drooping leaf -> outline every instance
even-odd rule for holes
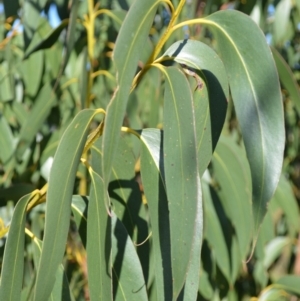
[[[56,273],[55,282],[54,286],[49,299],[51,301],[71,301],[71,299],[69,285],[67,277],[65,273],[63,265],[61,263],[58,268]],[[35,266],[37,267],[39,263],[42,247],[43,242],[38,239],[39,238],[34,237],[33,239],[32,237],[33,244],[32,242],[33,248],[33,255]]]
[[[25,122],[22,126],[19,136],[19,140],[17,148],[17,157],[21,158],[27,148],[32,142],[46,118],[47,118],[53,106],[56,104],[57,100],[56,94],[52,90],[50,84],[46,83],[38,95],[36,101]]]
[[[29,57],[35,52],[44,49],[50,48],[58,39],[60,35],[63,30],[69,23],[69,19],[66,19],[62,21],[59,26],[54,29],[50,32],[44,37],[35,45],[33,45],[29,48],[27,50],[25,54],[24,59],[30,58]]]
[[[44,68],[44,53],[42,52],[38,52],[33,55],[29,58],[25,60],[22,61],[21,67],[21,71],[22,73],[25,86],[25,93],[31,97],[35,97],[37,93],[40,86],[41,81]]]
[[[268,243],[265,248],[265,252],[266,256],[265,256],[263,264],[266,270],[267,269],[271,266],[271,265],[277,258],[282,252],[283,248],[289,244],[291,244],[291,239],[288,237],[282,236],[278,236]]]
[[[163,138],[164,150],[164,171],[170,219],[170,228],[173,288],[173,299],[176,300],[185,282],[191,257],[191,251],[195,242],[196,221],[198,206],[198,202],[201,202],[201,192],[196,145],[196,127],[194,113],[192,94],[187,80],[183,73],[174,67],[170,67],[163,70],[166,80],[164,103],[164,134]]]
[[[29,194],[22,197],[16,205],[10,226],[6,243],[3,260],[1,272],[0,293],[0,300],[16,301],[21,299],[21,292],[23,280],[24,257],[25,229],[26,213],[26,209],[29,202],[33,194]]]
[[[299,230],[300,226],[299,219],[299,210],[296,199],[293,193],[292,187],[286,178],[282,175],[280,179],[279,184],[273,198],[270,202],[271,208],[274,203],[282,210],[286,217],[287,225],[289,229],[289,237],[295,237],[295,235]]]
[[[6,120],[3,116],[0,115],[0,146],[1,144],[0,153],[0,160],[3,165],[3,166],[7,166],[14,159],[14,155],[15,141],[13,134]]]
[[[71,208],[78,231],[82,242],[84,246],[85,247],[86,247],[87,237],[87,219],[88,205],[88,201],[89,197],[86,197],[78,195],[73,195],[72,197],[72,201]]]
[[[271,49],[276,65],[279,75],[280,80],[285,88],[286,88],[293,103],[298,113],[299,115],[300,113],[300,90],[298,84],[292,71],[290,67],[286,62],[284,59],[276,49],[272,47]]]
[[[203,43],[193,40],[183,40],[175,43],[165,52],[163,56],[172,58],[186,68],[190,76],[195,76],[195,81],[191,83],[196,87],[193,95],[194,103],[196,125],[197,141],[197,150],[199,161],[199,165],[200,175],[202,175],[211,160],[213,152],[217,144],[225,120],[227,105],[227,101],[229,98],[229,90],[228,81],[224,66],[221,60],[213,50]],[[198,80],[200,80],[202,87],[198,87]]]
[[[134,246],[121,221],[113,214],[112,219],[112,259],[113,265],[112,269],[113,273],[113,290],[114,300],[119,301],[131,300],[132,301],[147,301],[148,299],[146,289],[146,284],[144,279],[141,265]]]
[[[280,0],[278,4],[276,6],[274,20],[274,32],[273,36],[276,44],[282,44],[287,40],[291,37],[287,36],[288,30],[288,24],[290,21],[290,12],[292,7],[292,3],[288,0]]]
[[[233,223],[237,236],[240,254],[242,261],[246,259],[247,254],[252,235],[253,219],[251,209],[251,176],[247,160],[244,152],[236,145],[234,140],[227,137],[222,137],[220,140],[213,157],[213,161],[214,176],[219,186],[218,193],[224,209],[227,215]]]
[[[102,148],[103,152],[102,165],[103,170],[102,174],[105,185],[108,186],[113,158],[116,152],[119,136],[120,128],[122,124],[130,91],[132,80],[135,73],[140,55],[148,36],[159,1],[157,0],[137,0],[132,5],[124,21],[116,42],[113,54],[113,58],[117,71],[117,79],[118,85],[115,93],[108,106],[103,136],[103,144]]]
[[[194,237],[194,242],[188,271],[186,281],[180,295],[179,296],[178,301],[182,300],[183,301],[196,300],[197,298],[199,285],[200,275],[200,267],[201,251],[203,236],[203,215],[202,202],[198,202],[198,206],[197,210],[196,223]]]
[[[221,224],[218,218],[218,216],[214,207],[209,185],[204,181],[202,181],[202,185],[204,209],[205,223],[204,227],[205,231],[204,230],[204,235],[215,255],[216,261],[220,269],[228,281],[229,283],[231,278],[230,261],[229,253],[226,244],[225,238],[222,229]]]
[[[242,133],[250,166],[252,179],[252,194],[255,238],[267,209],[267,204],[274,192],[278,183],[281,172],[285,137],[282,100],[277,72],[271,53],[264,36],[255,23],[247,16],[239,12],[227,10],[215,13],[204,19],[202,23],[206,24],[213,32],[221,58],[225,66],[228,75],[231,92]]]
[[[87,244],[86,248],[87,252],[88,280],[90,296],[91,301],[96,300],[94,301],[100,300],[107,301],[112,300],[112,282],[111,259],[111,221],[107,211],[105,201],[109,198],[103,199],[104,191],[104,185],[103,181],[98,174],[91,170],[90,172],[92,185],[90,194],[88,211],[87,228]]]
[[[67,129],[62,137],[56,152],[50,174],[46,205],[46,214],[45,223],[44,240],[40,263],[38,268],[34,300],[46,299],[50,296],[55,280],[55,275],[64,253],[70,219],[71,203],[73,188],[78,163],[84,147],[90,123],[97,111],[93,110],[83,110],[77,115]]]
[[[285,275],[276,281],[274,285],[276,287],[278,287],[287,291],[298,295],[298,296],[300,295],[300,291],[299,286],[300,277],[296,275]]]
[[[156,299],[172,300],[172,291],[173,284],[172,280],[171,259],[170,232],[170,227],[168,203],[167,195],[164,176],[164,161],[163,138],[163,132],[157,129],[144,129],[141,133],[141,139],[142,143],[141,152],[141,174],[144,191],[149,210],[152,235],[152,244],[154,260],[153,266],[154,272],[155,291]]]

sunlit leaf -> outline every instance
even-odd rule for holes
[[[144,279],[141,265],[134,246],[123,225],[113,213],[112,220],[112,257],[113,269],[112,267],[113,275],[113,290],[114,300],[119,301],[131,300],[134,301],[147,301],[148,299],[146,289],[146,284]]]
[[[159,1],[157,0],[138,0],[133,3],[124,21],[116,42],[113,54],[113,58],[117,71],[117,77],[118,87],[113,97],[108,106],[106,119],[103,136],[103,160],[103,178],[105,185],[107,185],[110,177],[112,163],[118,144],[120,128],[122,124],[130,91],[132,80],[136,71],[137,65],[140,55],[148,36]]]
[[[104,186],[103,181],[98,174],[93,171],[90,172],[92,185],[90,194],[88,211],[87,230],[87,244],[86,248],[87,252],[88,278],[90,297],[91,301],[96,300],[94,301],[100,300],[107,301],[112,300],[112,281],[111,260],[110,256],[111,248],[111,241],[110,237],[111,233],[111,221],[107,211],[105,201],[109,198],[103,199],[104,191]]]
[[[183,66],[189,75],[195,78],[192,82],[192,86],[195,90],[193,94],[196,126],[197,142],[197,150],[199,161],[199,166],[201,176],[211,160],[213,152],[217,144],[225,119],[227,104],[229,97],[229,90],[228,81],[224,66],[221,60],[213,50],[205,44],[198,41],[190,40],[183,40],[175,43],[164,53],[163,57],[169,57]]]
[[[71,202],[75,177],[79,160],[83,150],[91,121],[97,112],[94,110],[83,110],[76,116],[65,132],[56,151],[50,175],[47,195],[44,240],[40,263],[38,268],[34,300],[41,300],[49,297],[55,281],[55,275],[58,267],[61,262],[64,253],[66,240],[69,227],[71,210]]]
[[[232,96],[238,120],[241,128],[252,175],[252,192],[255,239],[257,236],[257,232],[267,209],[266,205],[271,198],[277,186],[281,172],[285,137],[282,100],[277,72],[271,53],[264,36],[255,23],[247,16],[239,12],[227,10],[215,13],[204,19],[203,23],[207,25],[214,35],[219,53],[227,72]]]
[[[196,146],[196,128],[193,105],[193,101],[189,85],[183,73],[173,66],[165,69],[164,73],[166,80],[164,103],[164,133],[163,137],[164,151],[164,171],[170,219],[171,258],[173,285],[173,299],[177,298],[182,288],[185,281],[191,256],[191,251],[195,242],[195,234],[197,211],[199,208],[198,204],[202,199],[201,195],[200,178],[198,168],[198,162]]]
[[[10,226],[4,254],[1,272],[0,293],[0,300],[15,301],[21,299],[21,292],[23,280],[24,257],[25,229],[26,213],[26,209],[29,202],[32,196],[33,195],[29,194],[22,197],[19,201],[15,208],[12,220]]]

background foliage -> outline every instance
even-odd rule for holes
[[[162,59],[144,75],[134,91],[129,95],[133,75],[144,67],[173,16],[167,1],[158,6],[158,1],[140,1],[131,12],[131,22],[127,22],[126,34],[119,35],[121,26],[133,1],[110,0],[94,1],[26,1],[8,0],[0,3],[0,182],[1,281],[0,297],[11,295],[8,300],[34,300],[42,300],[47,289],[53,300],[111,300],[111,290],[115,300],[160,300],[164,299],[196,300],[298,300],[300,267],[299,240],[300,161],[299,150],[299,116],[300,112],[299,71],[299,21],[300,3],[287,0],[275,1],[186,1],[177,23],[208,16],[206,21],[187,24],[173,33],[162,48]],[[276,192],[268,205],[268,210],[261,226],[253,256],[250,257],[253,242],[251,206],[257,171],[251,165],[251,153],[255,158],[262,148],[250,138],[256,136],[256,127],[261,125],[254,114],[248,125],[242,114],[249,114],[248,102],[237,101],[247,97],[247,87],[254,85],[254,91],[270,99],[277,98],[276,73],[269,74],[269,62],[262,66],[268,46],[260,47],[259,33],[248,34],[254,24],[240,15],[231,14],[230,8],[249,15],[260,26],[271,48],[280,79],[285,121],[286,140],[282,172]],[[164,142],[165,164],[173,164],[172,158],[177,158],[176,145],[179,138],[189,145],[191,131],[201,142],[192,157],[199,157],[199,171],[194,161],[185,162],[184,176],[200,172],[202,189],[204,225],[201,259],[196,256],[201,247],[201,204],[195,202],[194,207],[183,208],[186,216],[179,212],[169,222],[175,233],[161,230],[168,228],[168,217],[158,214],[153,197],[159,195],[159,210],[166,213],[166,199],[180,194],[180,182],[167,182],[177,172],[166,168],[164,176],[158,159]],[[263,153],[275,167],[280,164],[271,151],[281,147],[281,139],[270,135],[269,149]],[[182,238],[182,245],[194,242],[191,232],[195,228],[194,236],[199,238],[188,255],[184,249],[172,247],[178,237]],[[189,198],[196,199],[199,193],[198,180],[191,176],[191,183],[185,187]],[[102,135],[104,110],[114,94],[116,98],[108,114],[103,136],[94,141],[93,134]],[[165,272],[160,271],[159,263],[171,249],[178,261],[165,263]],[[192,118],[192,106],[197,114],[196,129],[179,126]],[[64,248],[47,255],[43,252],[65,238]],[[179,118],[170,102],[172,91],[181,96],[175,107],[180,108]],[[3,260],[5,244],[11,257],[5,260],[15,268],[5,272]],[[222,36],[214,24],[226,29],[229,36],[233,37],[234,47]],[[46,209],[54,214],[45,221],[45,196],[48,189],[47,198],[55,200]],[[168,58],[173,56],[183,39],[189,39],[172,63]],[[191,216],[191,228],[181,228],[180,220]],[[113,127],[113,117],[123,124],[123,135],[119,137],[119,127]],[[261,220],[265,213],[265,206],[253,208]],[[267,183],[264,194],[271,193],[277,183]],[[107,273],[110,262],[113,266],[113,287]],[[279,125],[269,132],[280,132],[280,120],[270,115]],[[107,213],[110,198],[114,214],[110,217]],[[10,235],[14,238],[9,245],[6,234],[10,223]],[[51,165],[54,181],[47,187]],[[188,74],[189,86],[182,72],[177,72],[178,67]],[[191,270],[185,270],[190,260],[195,264]],[[61,229],[70,227],[67,239]],[[107,229],[113,232],[112,239],[107,239]],[[115,109],[123,106],[126,113],[123,121],[122,110]],[[80,159],[83,150],[82,165],[73,164]],[[24,261],[21,247],[25,238]],[[134,35],[137,24],[141,24],[138,34]],[[181,276],[183,270],[189,273],[186,279]],[[114,150],[108,149],[117,142],[119,146]],[[76,175],[75,186],[69,176]],[[240,57],[233,51],[242,48]],[[98,241],[106,241],[104,250]],[[193,66],[194,74],[184,65]],[[60,201],[71,198],[72,204]],[[140,289],[132,294],[132,286]],[[173,0],[174,8],[181,2]],[[261,110],[270,108],[267,102]],[[247,76],[242,74],[245,64]],[[53,262],[45,260],[48,255]],[[114,44],[119,33],[118,44]],[[92,132],[86,143],[86,136]],[[231,94],[228,88],[229,77]]]

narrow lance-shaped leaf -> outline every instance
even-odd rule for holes
[[[201,251],[203,235],[203,213],[202,202],[199,198],[197,205],[197,210],[196,223],[194,235],[194,242],[192,250],[191,258],[191,262],[190,262],[186,280],[182,292],[181,290],[182,301],[197,300],[200,276],[200,271]],[[180,300],[180,297],[177,299]]]
[[[113,58],[117,71],[117,79],[118,85],[114,96],[108,105],[103,136],[103,156],[102,160],[103,178],[105,184],[107,187],[109,181],[112,163],[118,144],[120,130],[123,120],[130,91],[132,80],[136,71],[138,61],[143,48],[149,33],[159,1],[157,0],[136,0],[132,5],[123,23],[117,39],[113,54]]]
[[[148,299],[146,290],[146,286],[141,265],[139,259],[132,241],[128,235],[124,226],[120,220],[113,214],[111,221],[112,223],[112,253],[113,269],[112,267],[113,275],[113,293],[115,301],[147,301]]]
[[[56,274],[56,278],[54,286],[50,296],[49,301],[71,301],[70,290],[68,280],[64,270],[64,268],[62,264],[60,264],[57,270]],[[32,237],[33,253],[34,263],[37,268],[38,266],[42,248],[42,241],[41,241],[35,237],[33,239]],[[30,294],[33,294],[32,290]]]
[[[53,91],[50,85],[47,82],[38,95],[33,107],[26,120],[22,126],[19,137],[19,142],[17,148],[17,157],[21,159],[26,149],[32,142],[46,118],[47,118],[53,106],[56,104],[57,100],[56,95]]]
[[[90,123],[97,112],[96,110],[83,110],[76,116],[63,135],[55,155],[50,175],[46,204],[46,216],[45,223],[44,240],[40,263],[37,274],[35,293],[35,300],[43,300],[49,297],[54,284],[56,271],[63,258],[70,220],[70,212],[73,187],[78,164],[84,147]]]
[[[285,139],[283,109],[277,71],[268,45],[263,34],[254,22],[247,16],[236,11],[223,11],[212,14],[199,22],[206,24],[213,33],[217,43],[217,47],[226,69],[237,116],[241,129],[250,166],[252,178],[253,196],[254,239],[256,239],[259,228],[267,209],[267,204],[274,192],[278,183],[281,172]]]
[[[283,85],[287,90],[292,101],[299,115],[300,115],[300,90],[298,84],[294,75],[290,67],[285,61],[283,57],[280,54],[275,48],[271,48],[274,58],[278,72],[280,79]]]
[[[171,262],[170,231],[169,213],[167,195],[164,177],[164,167],[163,132],[157,129],[144,129],[141,133],[141,139],[142,143],[141,152],[141,174],[144,191],[146,197],[149,210],[151,227],[152,231],[153,251],[154,262],[153,266],[154,270],[154,275],[156,299],[172,300],[172,289],[173,285],[172,278]]]
[[[201,202],[201,192],[196,145],[196,131],[192,96],[189,84],[184,74],[175,67],[164,68],[164,73],[166,80],[166,84],[164,102],[164,135],[163,139],[164,147],[164,164],[165,178],[170,218],[171,258],[173,285],[173,300],[176,300],[184,284],[191,258],[191,251],[195,242],[195,231],[198,202]]]
[[[192,80],[192,86],[195,90],[193,95],[194,103],[197,140],[197,149],[199,164],[200,175],[202,175],[211,160],[213,152],[216,146],[224,124],[227,107],[227,101],[229,97],[229,86],[225,68],[221,60],[213,50],[203,43],[193,40],[184,40],[177,42],[170,46],[168,50],[164,53],[164,57],[169,57],[182,65],[186,73],[195,78],[194,84]]]
[[[218,192],[223,208],[235,227],[241,258],[245,261],[249,248],[249,244],[251,240],[253,224],[251,213],[251,178],[249,166],[244,152],[236,145],[234,140],[227,137],[221,137],[221,138],[214,154],[212,162],[213,163],[214,177],[218,183],[219,187]]]
[[[5,248],[1,272],[0,293],[0,300],[15,301],[21,300],[21,292],[23,280],[24,254],[25,231],[26,209],[28,204],[33,194],[29,194],[22,197],[19,201],[15,208],[9,230]]]
[[[111,222],[106,209],[105,204],[106,199],[102,198],[105,190],[103,181],[98,174],[91,170],[90,172],[91,178],[91,189],[89,201],[87,225],[87,244],[86,248],[87,252],[88,276],[88,280],[90,296],[91,301],[95,300],[96,301],[100,300],[107,301],[112,300],[111,260]]]

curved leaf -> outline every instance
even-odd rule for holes
[[[141,139],[142,143],[141,152],[141,174],[144,191],[149,210],[153,245],[152,245],[154,261],[153,265],[154,271],[155,291],[156,299],[172,300],[172,289],[173,285],[172,278],[171,262],[170,231],[169,212],[167,195],[164,177],[164,167],[163,132],[157,129],[144,129],[141,133]]]
[[[197,141],[197,150],[198,154],[200,175],[202,175],[211,160],[213,152],[216,146],[224,124],[229,96],[229,90],[228,81],[224,66],[221,60],[213,50],[203,43],[193,40],[183,40],[175,43],[164,53],[163,57],[169,57],[183,66],[188,69],[190,75],[196,77],[200,76],[203,80],[201,88],[196,88],[193,95],[194,101]],[[197,87],[197,82],[191,84]]]
[[[105,190],[103,181],[98,174],[91,170],[90,172],[91,178],[91,189],[89,201],[87,225],[87,244],[86,248],[87,254],[88,278],[90,297],[91,301],[96,300],[94,301],[100,300],[107,301],[112,300],[111,264],[110,260],[111,244],[111,222],[104,202],[109,198],[103,199],[104,191]]]
[[[73,188],[77,168],[85,143],[89,128],[89,124],[97,112],[96,110],[83,110],[76,116],[63,135],[56,152],[50,174],[46,205],[46,216],[45,223],[44,240],[39,268],[38,267],[34,300],[43,300],[49,297],[55,281],[55,275],[58,267],[63,257],[70,219],[70,211]]]
[[[52,107],[56,104],[57,100],[56,94],[53,91],[50,84],[46,83],[38,95],[35,103],[26,120],[22,126],[19,136],[19,140],[16,153],[19,160],[23,155],[28,146],[31,144],[34,138],[40,129],[43,123],[50,113]]]
[[[237,236],[240,254],[242,260],[245,260],[248,251],[253,229],[251,207],[251,176],[247,160],[244,152],[237,146],[233,140],[227,137],[221,137],[214,154],[212,163],[213,163],[214,176],[219,185],[218,193],[226,214],[230,219],[235,228]]]
[[[297,294],[298,296],[300,295],[300,291],[299,286],[300,277],[296,275],[285,275],[276,281],[274,285],[276,287],[278,287],[290,292]]]
[[[214,206],[209,186],[206,182],[202,181],[202,185],[204,209],[205,223],[204,227],[205,231],[204,230],[204,235],[210,246],[215,254],[216,261],[220,269],[230,284],[231,275],[230,266],[230,258],[225,239],[219,219]]]
[[[0,300],[14,301],[21,300],[21,292],[23,280],[24,256],[25,231],[26,209],[28,204],[33,194],[29,194],[22,197],[16,205],[10,226],[7,240],[5,248],[2,267],[1,271],[0,294]]]
[[[178,299],[178,301],[182,300],[183,301],[197,300],[198,291],[199,287],[200,273],[200,267],[201,251],[203,235],[203,215],[202,202],[198,201],[197,206],[196,227],[195,225],[194,242],[191,257],[191,262],[190,262],[186,280],[182,291]],[[179,298],[182,296],[182,299]]]
[[[62,264],[60,264],[58,270],[57,268],[55,283],[53,289],[49,298],[49,301],[70,301],[72,300],[70,294],[69,283]],[[41,241],[35,237],[31,240],[33,240],[33,254],[35,266],[37,267],[39,262],[42,248],[42,241]]]
[[[69,19],[66,19],[62,21],[59,26],[54,29],[50,32],[35,45],[34,46],[30,45],[25,54],[24,59],[27,59],[30,55],[39,50],[50,48],[58,39],[60,35],[63,30],[69,23]]]
[[[252,192],[255,238],[267,209],[267,204],[274,192],[278,183],[281,172],[285,139],[283,109],[279,83],[275,65],[269,48],[262,33],[254,22],[244,14],[234,11],[222,11],[213,14],[201,21],[211,29],[215,37],[219,51],[229,77],[229,82],[237,116],[241,128],[252,175]]]
[[[273,48],[271,48],[276,65],[279,74],[280,80],[285,88],[286,88],[288,92],[299,115],[300,115],[300,90],[298,84],[292,71],[290,67],[285,61],[284,59],[276,49],[272,47]]]
[[[201,202],[201,192],[196,145],[196,128],[194,114],[193,101],[189,84],[183,73],[174,67],[170,67],[163,70],[166,80],[164,103],[164,134],[163,138],[164,150],[164,165],[165,179],[170,219],[171,255],[172,262],[173,294],[173,299],[176,300],[185,282],[191,257],[191,251],[195,242],[196,221],[198,206],[198,202]]]
[[[132,5],[123,23],[117,39],[113,54],[113,58],[117,71],[117,80],[118,84],[117,89],[107,108],[107,112],[104,129],[102,151],[103,149],[102,166],[103,171],[102,174],[105,185],[107,186],[109,181],[113,159],[116,152],[118,142],[120,134],[120,130],[123,120],[130,91],[132,80],[136,71],[139,58],[149,33],[159,1],[160,0],[137,0]]]
[[[146,289],[146,285],[143,274],[141,265],[134,246],[123,225],[113,213],[112,220],[112,250],[113,272],[113,281],[114,285],[113,288],[114,300],[119,301],[123,301],[127,300],[134,301],[147,301],[148,299]]]
[[[298,233],[300,228],[299,217],[299,207],[291,186],[288,180],[282,175],[280,179],[279,184],[273,198],[270,203],[271,207],[275,204],[282,210],[286,217],[286,222],[289,229],[289,236],[294,238],[297,231]]]

